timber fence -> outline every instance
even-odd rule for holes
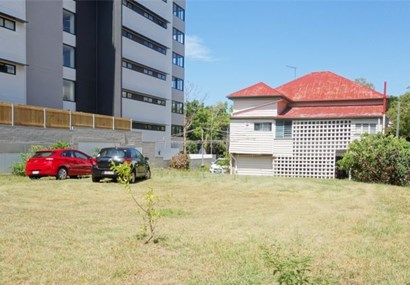
[[[73,127],[92,128],[107,129],[127,131],[132,131],[132,121],[131,119],[102,115],[58,109],[46,108],[25,105],[0,102],[0,124],[14,126],[23,126],[49,128],[73,129]]]

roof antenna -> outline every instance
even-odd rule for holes
[[[294,70],[294,77],[296,80],[296,75],[297,67],[295,66],[286,65],[286,67],[287,67]]]

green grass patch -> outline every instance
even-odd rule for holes
[[[146,245],[137,238],[142,221],[135,212],[135,204],[119,183],[92,183],[90,179],[73,179],[62,181],[47,178],[33,181],[22,177],[0,176],[0,284],[219,284],[279,284],[281,280],[294,278],[293,272],[301,272],[311,284],[407,284],[410,279],[410,242],[410,192],[408,188],[334,180],[298,179],[266,177],[246,177],[211,174],[199,171],[182,171],[154,169],[152,178],[131,185],[133,195],[140,200],[150,186],[161,198],[159,208],[160,217],[157,227],[160,242]]]

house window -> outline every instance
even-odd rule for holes
[[[172,88],[182,91],[184,90],[184,81],[181,79],[174,77],[172,77]]]
[[[181,7],[175,3],[173,3],[173,14],[177,17],[183,21],[185,21],[185,10]]]
[[[166,101],[163,99],[153,97],[135,92],[127,91],[122,91],[122,97],[124,98],[140,101],[157,105],[165,106],[166,105]]]
[[[16,29],[16,23],[14,21],[1,17],[0,18],[0,27],[1,27],[11,30],[15,31]]]
[[[63,100],[66,101],[70,101],[74,102],[75,100],[75,82],[70,80],[63,79]]]
[[[122,31],[122,35],[133,41],[134,41],[147,47],[165,55],[167,51],[167,47],[145,37],[135,32],[128,29],[123,29]]]
[[[137,2],[130,0],[123,0],[123,5],[129,8],[135,12],[148,19],[160,26],[166,29],[167,27],[167,21],[158,15]]]
[[[68,33],[75,34],[75,17],[74,13],[70,12],[66,10],[63,10],[63,31],[64,31]]]
[[[254,123],[254,131],[270,132],[272,129],[272,123],[264,122],[262,123]]]
[[[173,39],[178,42],[182,44],[184,44],[184,33],[175,28],[173,28]]]
[[[73,68],[75,67],[75,48],[67,45],[63,45],[63,66]]]
[[[172,125],[171,128],[171,134],[172,136],[181,137],[183,136],[183,126],[177,125]]]
[[[156,70],[146,66],[138,64],[138,63],[123,60],[122,62],[122,66],[129,69],[157,78],[162,80],[166,80],[166,73],[159,71]]]
[[[183,114],[184,112],[184,103],[175,101],[172,101],[172,113]]]
[[[356,130],[355,133],[358,134],[362,134],[366,133],[371,134],[376,134],[376,124],[360,123],[358,123],[354,126],[356,126]]]
[[[292,121],[284,120],[286,121],[276,121],[276,137],[277,139],[284,138],[292,138]]]
[[[160,131],[165,132],[165,125],[154,124],[142,123],[133,121],[132,124],[132,128],[134,129],[138,129],[152,131]]]
[[[173,51],[173,55],[172,62],[173,64],[181,67],[184,67],[184,57],[174,52]]]
[[[0,72],[9,74],[14,75],[16,74],[16,67],[17,66],[6,63],[0,62]]]

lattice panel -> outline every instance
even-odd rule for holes
[[[336,150],[345,150],[350,142],[351,134],[351,120],[310,120],[308,121],[293,121],[292,130],[293,156],[278,156],[273,163],[273,172],[275,176],[298,177],[327,178],[335,178],[335,172]]]

